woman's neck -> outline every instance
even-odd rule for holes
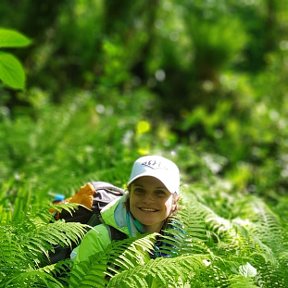
[[[157,232],[158,234],[161,230],[163,226],[164,222],[164,221],[161,223],[160,223],[153,225],[143,225],[144,231],[144,232],[148,233],[152,233]]]

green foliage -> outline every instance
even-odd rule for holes
[[[250,196],[238,190],[231,180],[220,177],[219,172],[223,170],[228,160],[220,155],[208,153],[206,143],[194,147],[194,152],[187,144],[177,145],[174,150],[174,159],[183,168],[183,184],[182,191],[183,199],[177,217],[173,222],[174,228],[167,230],[167,235],[159,240],[165,244],[160,248],[162,253],[172,252],[173,257],[169,258],[150,259],[146,253],[152,249],[155,234],[138,240],[132,239],[116,242],[104,253],[91,257],[90,261],[74,266],[69,274],[71,265],[70,261],[50,266],[47,256],[53,249],[54,245],[69,245],[73,241],[79,241],[83,235],[82,225],[59,222],[48,223],[51,219],[46,203],[55,193],[64,192],[67,196],[81,184],[87,180],[96,179],[111,181],[122,187],[125,182],[132,163],[138,153],[149,145],[152,153],[165,153],[160,140],[166,138],[166,149],[173,149],[172,132],[160,127],[151,132],[153,125],[144,116],[140,122],[138,116],[142,111],[143,102],[153,98],[145,91],[141,91],[136,97],[143,97],[140,103],[135,102],[133,95],[128,95],[121,105],[109,106],[105,101],[96,103],[88,92],[80,98],[75,98],[58,107],[51,105],[39,105],[35,113],[38,121],[34,122],[29,114],[19,116],[14,120],[7,115],[1,123],[2,179],[0,197],[1,230],[3,234],[0,242],[2,287],[25,286],[27,282],[32,287],[73,287],[82,283],[83,287],[113,287],[221,287],[240,287],[244,284],[248,287],[270,287],[276,282],[283,288],[288,278],[284,272],[287,264],[287,197],[277,198],[278,206],[271,208],[258,196]],[[221,122],[221,117],[207,114],[206,120],[208,124],[203,125],[209,133],[215,123]],[[229,111],[229,105],[223,106],[221,111]],[[8,177],[12,171],[15,177]],[[115,93],[115,104],[118,99]]]
[[[102,179],[108,181],[118,179],[117,185],[122,186],[125,182],[129,167],[138,149],[142,148],[141,140],[134,139],[137,125],[137,115],[142,108],[142,104],[149,101],[149,94],[143,90],[134,95],[129,95],[126,104],[124,101],[117,106],[113,106],[112,103],[95,103],[91,93],[82,93],[79,98],[71,98],[66,105],[61,107],[49,106],[40,106],[38,112],[41,116],[36,123],[32,118],[25,116],[19,118],[15,122],[8,118],[0,124],[1,151],[3,151],[0,162],[1,170],[0,176],[2,180],[9,178],[14,174],[17,179],[16,183],[29,182],[31,186],[37,185],[38,195],[45,193],[49,190],[55,193],[68,193],[67,189],[71,189],[90,179]],[[64,174],[59,173],[58,167],[62,167]],[[135,148],[134,154],[130,152],[131,147]],[[134,97],[138,98],[139,102],[134,102]],[[119,121],[121,113],[124,117]],[[120,169],[119,165],[125,166]],[[126,113],[130,110],[131,114]]]
[[[2,24],[13,29],[0,29],[0,77],[4,85],[13,89],[1,88],[0,116],[0,287],[60,287],[96,287],[147,287],[287,287],[288,200],[286,194],[288,185],[287,104],[287,5],[285,1],[185,1],[166,0],[152,1],[114,1],[55,1],[48,6],[42,1],[25,0],[17,2],[1,1],[0,10]],[[48,203],[59,192],[69,197],[80,185],[90,180],[110,181],[121,187],[125,186],[131,165],[136,157],[148,153],[165,154],[177,162],[182,172],[182,206],[166,236],[160,239],[164,244],[159,252],[170,253],[174,257],[151,259],[146,255],[152,248],[156,235],[114,243],[107,251],[70,270],[73,264],[69,261],[50,266],[47,256],[58,245],[69,245],[82,239],[84,226],[52,221]],[[30,83],[25,91],[14,91],[24,89],[25,77],[22,65],[17,59],[25,59],[24,66]],[[17,30],[33,37],[34,44],[24,49],[31,41]]]
[[[1,151],[5,152],[2,159],[2,178],[0,198],[1,232],[1,273],[3,279],[0,287],[25,286],[27,282],[32,287],[73,287],[82,283],[88,287],[103,287],[107,285],[111,287],[193,287],[240,287],[244,284],[248,287],[269,287],[276,282],[283,288],[288,278],[284,272],[287,264],[287,198],[278,198],[278,207],[269,208],[265,202],[256,196],[252,197],[241,193],[227,180],[220,178],[219,173],[228,161],[218,154],[210,154],[198,145],[192,153],[189,146],[182,144],[174,148],[174,159],[183,168],[183,183],[189,184],[182,187],[183,198],[179,212],[173,224],[175,228],[167,231],[167,236],[160,239],[165,244],[162,248],[161,253],[172,253],[169,244],[173,246],[173,258],[150,259],[146,253],[151,250],[155,234],[139,240],[130,239],[125,242],[116,242],[106,252],[90,258],[91,262],[83,263],[69,273],[70,261],[50,266],[46,257],[56,244],[69,245],[73,241],[79,241],[83,235],[81,225],[60,222],[48,223],[51,219],[46,202],[56,192],[63,192],[67,195],[86,180],[101,179],[124,185],[132,162],[138,153],[137,149],[145,149],[147,142],[153,149],[153,154],[163,150],[151,135],[151,123],[143,117],[141,122],[135,115],[140,113],[144,99],[148,100],[147,92],[143,91],[136,96],[143,99],[139,105],[134,101],[134,97],[113,108],[107,104],[95,103],[89,94],[69,101],[60,107],[49,105],[39,106],[35,112],[38,119],[35,123],[27,114],[14,120],[7,116],[1,123]],[[152,133],[159,138],[173,133],[163,130],[156,130]],[[114,152],[103,144],[110,142]],[[222,119],[215,117],[215,122],[207,120],[212,125]],[[167,144],[167,149],[171,149],[173,141]],[[15,173],[15,177],[8,177],[11,171]],[[123,115],[120,122],[118,116]],[[69,177],[71,171],[76,171]]]
[[[14,89],[24,89],[25,85],[25,73],[22,65],[16,57],[10,53],[0,51],[0,78],[5,85]],[[7,29],[1,28],[0,31],[0,48],[16,48],[28,46],[31,42],[27,37],[20,33],[14,30]]]
[[[0,272],[1,274],[0,287],[63,287],[61,279],[56,276],[62,274],[69,269],[70,265],[69,261],[60,262],[54,265],[47,265],[43,268],[43,263],[49,263],[49,258],[48,251],[52,252],[57,245],[64,246],[68,246],[78,242],[83,236],[85,232],[85,225],[74,223],[54,222],[52,213],[49,213],[48,205],[41,209],[33,209],[30,192],[26,190],[18,191],[18,197],[14,206],[13,211],[6,209],[1,205],[2,208],[0,221],[1,233],[1,238],[0,243],[1,249]]]
[[[75,266],[69,280],[71,287],[75,287],[80,283],[85,287],[137,287],[242,287],[269,287],[277,280],[279,287],[284,287],[288,277],[283,272],[285,265],[282,261],[283,254],[287,248],[288,239],[283,226],[280,222],[273,218],[273,214],[264,203],[261,209],[255,213],[261,217],[250,217],[251,211],[242,206],[240,217],[231,220],[220,217],[205,205],[195,199],[184,206],[174,221],[174,228],[167,230],[168,234],[160,240],[164,243],[162,252],[173,251],[173,257],[150,259],[146,253],[152,250],[155,235],[149,235],[132,243],[131,239],[113,243],[107,251],[92,256],[88,262],[82,262]],[[250,200],[244,200],[244,204],[250,206]],[[109,275],[109,281],[104,276],[106,270]],[[278,247],[274,246],[275,240],[279,243]],[[275,229],[279,232],[275,235]]]

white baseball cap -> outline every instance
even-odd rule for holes
[[[128,186],[134,181],[139,178],[145,176],[151,176],[158,179],[163,183],[170,193],[175,193],[179,194],[180,178],[180,173],[178,168],[176,164],[170,160],[161,156],[151,155],[149,156],[144,156],[136,160],[133,165],[130,177],[128,182]]]

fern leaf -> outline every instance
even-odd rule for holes
[[[255,285],[254,281],[250,278],[249,278],[239,275],[236,276],[234,276],[229,279],[230,285],[229,287],[232,288],[244,288],[242,287],[249,288],[256,288],[260,286]]]
[[[202,261],[204,257],[199,255],[195,256],[187,255],[189,256],[181,256],[173,258],[158,258],[154,260],[149,260],[145,265],[141,266],[137,266],[128,270],[125,270],[119,273],[112,277],[109,283],[108,287],[138,287],[137,284],[139,285],[139,279],[142,279],[141,287],[152,287],[153,283],[157,282],[158,287],[177,287],[175,285],[180,277],[184,283],[189,279],[189,275],[193,272],[199,271],[204,265]]]

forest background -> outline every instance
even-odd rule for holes
[[[288,204],[287,190],[288,184],[288,105],[286,100],[288,88],[288,1],[258,0],[221,1],[159,0],[116,1],[87,0],[37,1],[28,0],[18,1],[5,0],[0,3],[0,27],[20,32],[32,41],[25,47],[1,47],[0,62],[5,52],[17,57],[23,65],[26,77],[20,87],[14,87],[5,80],[5,66],[0,64],[0,169],[0,212],[3,226],[8,221],[19,221],[33,210],[44,207],[58,192],[67,196],[84,183],[91,180],[108,181],[122,187],[126,182],[132,162],[139,156],[149,153],[161,154],[174,160],[181,168],[184,196],[188,198],[194,197],[222,217],[229,220],[244,216],[243,203],[263,204],[275,218],[283,231],[287,242]],[[283,260],[287,264],[287,253]]]

